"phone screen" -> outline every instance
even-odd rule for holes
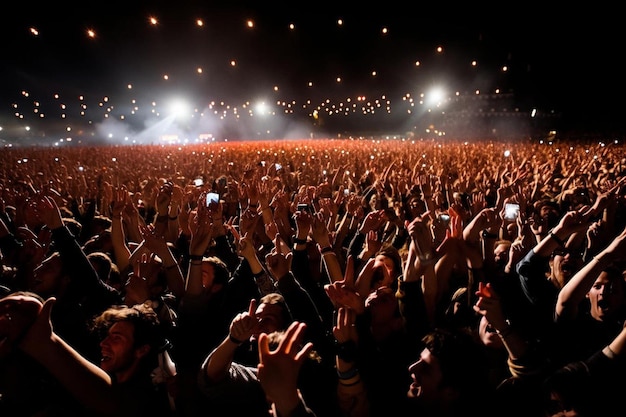
[[[505,206],[505,219],[508,220],[516,220],[519,214],[519,208],[520,210],[519,204],[510,203],[506,203]]]
[[[207,207],[212,203],[218,203],[219,201],[219,194],[210,192],[212,193],[208,193],[206,199],[206,203]]]

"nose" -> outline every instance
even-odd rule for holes
[[[417,373],[420,367],[422,362],[421,359],[411,364],[408,369],[410,373],[415,374]]]

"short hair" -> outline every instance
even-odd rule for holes
[[[202,260],[203,262],[207,262],[213,265],[214,275],[213,284],[219,284],[226,285],[230,279],[230,272],[225,262],[216,256],[205,256]]]
[[[134,326],[134,346],[138,347],[146,344],[156,349],[160,348],[165,342],[165,340],[157,313],[152,308],[150,302],[141,304],[137,304],[131,307],[121,305],[111,306],[94,319],[92,328],[103,336],[114,323],[125,321],[131,322]]]
[[[282,309],[282,317],[284,324],[285,329],[294,320],[282,294],[274,292],[273,293],[269,293],[260,298],[259,303],[271,305],[279,305]]]
[[[109,278],[112,268],[113,262],[110,256],[104,252],[98,251],[87,254],[87,257],[94,267],[99,277],[103,282],[107,282]]]

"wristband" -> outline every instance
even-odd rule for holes
[[[228,337],[231,342],[235,344],[240,345],[244,343],[245,342],[241,341],[234,337],[229,333]]]
[[[168,217],[168,215],[166,214],[164,215],[157,215],[156,220],[157,221],[167,221]]]
[[[493,233],[489,233],[487,230],[483,230],[482,233],[482,237],[485,238],[497,239],[499,237],[498,234]]]
[[[203,259],[203,255],[190,255],[189,258],[192,261],[202,261]]]
[[[343,380],[347,380],[353,378],[358,375],[359,371],[359,369],[355,366],[344,372],[337,370],[337,374],[339,379]]]
[[[329,246],[325,247],[320,249],[320,253],[323,255],[327,253],[334,253],[333,248]]]
[[[565,248],[565,243],[557,236],[552,232],[550,232],[549,235],[561,248]]]
[[[295,244],[305,244],[307,243],[307,239],[304,239],[294,238],[293,241]]]
[[[172,220],[177,220],[178,218],[178,216],[176,216],[170,217],[172,216],[168,217],[168,219],[174,221]]]

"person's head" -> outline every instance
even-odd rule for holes
[[[79,221],[72,217],[63,217],[63,224],[69,229],[73,236],[77,238],[79,238],[81,234],[82,230],[82,225]]]
[[[538,201],[534,206],[535,213],[541,221],[542,229],[545,234],[550,230],[557,225],[561,217],[561,213],[559,205],[556,201],[547,199]]]
[[[459,287],[454,291],[444,312],[443,318],[446,328],[457,329],[470,329],[475,325],[477,317],[475,312],[472,307],[471,301],[468,295],[467,287]]]
[[[110,273],[113,267],[113,262],[108,254],[99,251],[97,252],[88,253],[87,257],[90,262],[94,268],[99,277],[103,282],[108,283]]]
[[[420,406],[424,407],[434,414],[441,415],[480,400],[479,393],[486,389],[487,383],[482,351],[472,335],[467,332],[436,329],[426,335],[422,340],[424,347],[421,352],[418,360],[409,366],[409,372],[413,381],[406,395],[411,399],[417,400]]]
[[[83,250],[86,254],[93,252],[104,252],[110,254],[114,254],[113,243],[110,230],[104,230],[100,232],[89,237],[86,241],[82,246]]]
[[[255,313],[259,321],[258,332],[255,334],[265,333],[269,334],[276,331],[284,330],[290,325],[293,320],[289,310],[282,295],[278,293],[270,293],[260,298],[260,300]]]
[[[547,377],[543,383],[544,403],[543,401],[544,412],[546,416],[553,417],[572,416],[570,417],[601,415],[610,415],[599,412],[604,403],[601,395],[594,391],[594,387],[589,376],[587,366],[582,362],[574,362],[558,369]]]
[[[387,323],[391,326],[392,321],[397,318],[400,319],[398,302],[394,290],[387,286],[381,286],[371,292],[367,297],[365,301],[365,307],[374,323]]]
[[[387,286],[391,287],[395,285],[398,277],[403,274],[402,258],[398,249],[391,245],[386,244],[376,253],[375,257],[374,268],[384,268],[387,270],[388,274],[375,273],[375,274],[372,280],[372,290],[380,286]]]
[[[141,371],[149,371],[155,367],[157,354],[160,348],[164,345],[165,341],[157,314],[149,304],[137,304],[132,307],[124,306],[112,306],[96,317],[93,324],[94,330],[98,331],[102,338],[100,343],[101,351],[100,367],[108,373],[115,376],[118,382],[125,382]]]
[[[504,345],[501,338],[485,316],[481,316],[480,320],[478,324],[478,337],[481,343],[485,346],[489,348],[498,349],[503,349]]]
[[[29,290],[34,292],[45,298],[52,296],[60,296],[68,283],[69,279],[66,274],[62,259],[58,252],[55,252],[46,258],[34,269],[32,277],[29,280]]]
[[[572,247],[568,247],[564,248],[558,248],[553,251],[549,261],[550,273],[554,281],[561,289],[583,265],[583,253],[580,249],[576,249]]]
[[[509,260],[509,253],[512,242],[510,240],[506,240],[498,240],[495,245],[493,251],[494,261],[500,270],[503,270],[507,264]]]
[[[615,267],[610,267],[601,272],[588,292],[586,296],[590,304],[590,314],[595,320],[602,321],[609,319],[617,318],[622,319],[626,304],[626,283],[622,269]]]
[[[217,293],[225,288],[230,278],[230,273],[225,262],[216,256],[205,256],[202,261],[202,282],[205,294],[209,295]]]
[[[44,301],[38,294],[26,291],[18,291],[3,295],[0,299],[0,359],[4,358],[14,351],[16,345],[37,317]]]

